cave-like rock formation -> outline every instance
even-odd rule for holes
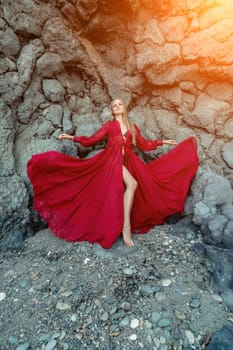
[[[133,121],[137,123],[147,138],[174,138],[180,141],[193,134],[198,140],[201,165],[186,204],[185,214],[193,214],[193,222],[200,226],[205,240],[231,252],[233,248],[233,190],[233,112],[232,98],[233,94],[233,9],[229,0],[208,1],[196,0],[159,1],[143,0],[42,0],[3,0],[0,6],[0,147],[1,154],[0,184],[0,248],[20,246],[23,239],[41,227],[42,223],[35,213],[31,210],[32,194],[25,167],[32,154],[52,149],[56,149],[77,156],[86,156],[90,152],[97,151],[101,145],[97,145],[94,150],[58,142],[57,137],[60,132],[83,134],[91,134],[106,120],[110,117],[109,104],[112,99],[120,97],[125,101]],[[149,159],[156,155],[152,152],[145,157]]]

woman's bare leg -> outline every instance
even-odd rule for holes
[[[134,246],[134,244],[131,237],[131,232],[130,215],[132,207],[134,195],[135,191],[137,187],[137,182],[134,178],[129,172],[125,166],[123,166],[123,180],[125,184],[124,201],[124,218],[123,229],[122,234],[123,232],[123,239],[125,243],[128,247],[130,247]]]

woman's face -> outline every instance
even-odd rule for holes
[[[125,114],[124,113],[124,109],[125,111],[124,105],[122,101],[123,100],[117,99],[115,100],[113,100],[111,104],[111,109],[114,116],[121,115]]]

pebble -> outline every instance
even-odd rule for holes
[[[113,307],[110,311],[110,315],[112,315],[116,313],[117,309],[116,305],[115,307]],[[130,304],[129,303],[129,305],[130,305]]]
[[[129,320],[126,316],[126,318],[122,319],[119,325],[122,327],[125,327],[129,325]]]
[[[134,329],[138,327],[139,325],[140,324],[138,319],[133,319],[132,321],[131,319],[130,326],[133,330]]]
[[[53,350],[55,347],[57,343],[58,342],[54,339],[53,339],[49,341],[45,348],[45,350]]]
[[[147,329],[151,329],[152,327],[152,323],[147,320],[144,322],[144,324]]]
[[[71,315],[71,320],[72,322],[76,322],[78,318],[78,315],[76,313]]]
[[[108,312],[104,311],[106,312],[103,312],[102,315],[101,313],[99,317],[100,319],[100,320],[104,321],[104,322],[108,320],[109,317]]]
[[[170,279],[164,279],[164,281],[163,279],[161,283],[162,285],[162,286],[166,287],[170,285],[172,282]]]
[[[161,344],[165,344],[166,342],[166,338],[163,336],[160,337],[160,342]]]
[[[189,330],[185,330],[185,334],[188,339],[190,345],[193,345],[195,341],[195,339],[193,333]]]
[[[155,345],[159,350],[160,346],[160,340],[159,339],[155,337],[153,340],[154,340]]]
[[[59,302],[56,304],[56,309],[63,311],[69,310],[71,309],[71,305],[67,303]]]
[[[97,307],[100,307],[101,305],[101,301],[97,299],[95,299],[94,302]]]
[[[22,344],[21,344],[17,346],[16,350],[25,350],[29,349],[30,344],[27,342]]]
[[[186,318],[185,314],[181,311],[179,310],[175,310],[174,312],[176,317],[178,318],[176,319],[185,320]]]
[[[19,284],[21,288],[24,288],[29,287],[29,282],[28,281],[24,279],[24,280],[19,281]]]
[[[158,326],[162,328],[166,327],[170,325],[170,320],[166,318],[162,318],[160,321],[159,319]]]
[[[4,300],[6,296],[6,293],[2,292],[0,292],[0,301]]]
[[[124,270],[123,270],[125,275],[131,276],[132,274],[133,276],[133,270],[130,268],[124,268]]]
[[[137,335],[135,334],[131,334],[129,337],[130,340],[135,341],[137,340]]]
[[[121,308],[126,311],[128,311],[132,308],[131,307],[130,303],[126,302],[122,302],[124,303],[121,303],[120,308]]]
[[[8,341],[10,344],[14,345],[18,344],[18,342],[17,338],[13,337],[14,336],[9,336]]]
[[[158,301],[164,301],[166,299],[166,295],[162,293],[158,292],[160,293],[156,293],[156,297]]]
[[[152,323],[155,324],[160,320],[161,316],[162,315],[158,312],[152,312],[151,319]]]
[[[38,338],[40,342],[42,342],[46,341],[51,338],[51,334],[52,333],[48,332],[46,333],[45,333],[39,336],[39,338]]]
[[[199,308],[200,306],[200,300],[196,299],[194,299],[190,302],[190,306],[193,308]]]
[[[224,302],[223,301],[222,297],[220,295],[216,294],[211,294],[212,299],[219,302],[220,303]]]
[[[141,285],[140,285],[139,289],[142,294],[148,295],[153,294],[160,291],[161,287],[153,284],[154,285],[148,284],[143,284]]]

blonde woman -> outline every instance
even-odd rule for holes
[[[131,124],[122,100],[117,99],[111,102],[112,120],[107,121],[93,136],[73,136],[63,133],[58,136],[60,141],[67,139],[79,143],[83,146],[92,146],[104,138],[108,139],[107,147],[91,158],[85,159],[74,158],[55,151],[34,155],[28,163],[28,174],[34,189],[34,207],[48,223],[51,231],[59,237],[71,241],[87,241],[100,244],[105,248],[110,248],[122,232],[124,243],[129,247],[134,247],[132,233],[146,233],[157,224],[162,224],[168,216],[182,211],[190,184],[198,168],[198,159],[195,139],[191,137],[183,141],[166,154],[146,164],[138,156],[135,152],[135,147],[145,151],[153,150],[162,144],[176,145],[175,140],[146,140],[141,134],[137,126]]]

